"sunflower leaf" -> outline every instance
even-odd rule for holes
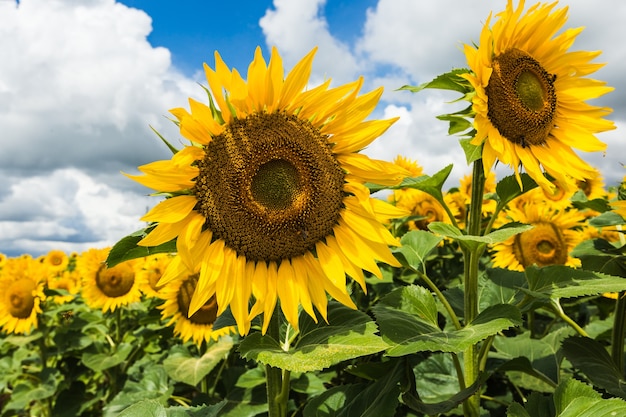
[[[584,373],[595,386],[599,387],[616,396],[626,399],[626,381],[621,370],[617,368],[605,347],[598,342],[590,338],[576,336],[565,339],[562,343],[563,352],[565,356],[573,365]]]
[[[467,347],[503,330],[521,324],[521,315],[518,309],[511,305],[502,304],[491,306],[480,313],[476,319],[460,330],[448,331],[441,331],[431,313],[433,308],[428,298],[432,301],[432,296],[425,297],[423,290],[413,290],[407,287],[394,290],[373,307],[373,311],[380,328],[384,340],[392,345],[387,351],[388,356],[401,356],[423,351],[459,352]]]
[[[279,343],[269,336],[256,333],[249,335],[240,343],[239,350],[244,359],[251,359],[264,364],[294,372],[308,372],[324,369],[342,361],[376,353],[384,350],[390,346],[375,334],[378,330],[375,324],[367,314],[349,308],[332,301],[328,306],[328,325],[320,317],[317,324],[304,312],[300,317],[300,338],[292,348],[287,351],[283,350]]]
[[[571,252],[571,256],[575,257],[580,259],[584,269],[603,273],[615,276],[626,277],[626,247],[616,247],[611,243],[603,239],[585,240],[580,244]]]
[[[431,81],[416,86],[404,85],[397,90],[407,90],[416,93],[425,89],[436,89],[451,90],[466,94],[470,92],[472,88],[469,82],[459,75],[469,73],[468,69],[459,68],[437,76]]]
[[[441,222],[432,222],[428,224],[428,228],[433,232],[438,234],[458,241],[469,249],[472,250],[482,245],[499,243],[504,241],[515,235],[531,229],[533,225],[519,225],[512,227],[504,227],[483,236],[465,235],[457,228],[449,224]]]
[[[482,157],[482,146],[476,146],[471,143],[472,139],[468,138],[469,139],[460,139],[459,142],[464,152],[466,157],[466,161],[468,165],[476,161]]]
[[[516,177],[512,175],[503,178],[496,184],[496,193],[500,201],[500,205],[503,206],[507,204],[515,198],[537,187],[537,183],[526,173],[521,173],[520,177],[522,185],[521,189]]]
[[[118,241],[111,249],[106,260],[107,267],[111,268],[119,263],[133,259],[140,258],[158,253],[174,253],[177,251],[176,246],[176,239],[157,246],[151,247],[138,246],[138,242],[142,240],[150,231],[155,226],[150,226],[150,227],[136,231]]]
[[[194,357],[186,350],[180,349],[169,356],[164,360],[163,365],[167,373],[173,380],[196,386],[220,361],[224,359],[231,349],[234,343],[231,337],[226,336],[220,338],[217,342],[209,344],[204,354],[200,357]]]
[[[619,277],[591,271],[576,269],[561,265],[551,265],[545,267],[529,266],[525,269],[525,273],[528,284],[528,290],[522,288],[523,291],[537,299],[547,300],[557,298],[566,298],[600,294],[606,292],[617,292],[626,290],[626,279]]]
[[[589,385],[574,379],[567,379],[559,384],[554,394],[554,401],[557,417],[597,417],[626,415],[626,401],[616,398],[605,399]]]
[[[401,241],[402,246],[393,250],[397,254],[402,254],[400,262],[407,266],[416,270],[420,269],[424,263],[426,258],[441,241],[443,238],[437,236],[432,233],[420,230],[416,230],[408,232],[402,236]]]

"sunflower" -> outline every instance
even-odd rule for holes
[[[466,204],[471,204],[471,199],[473,179],[473,175],[466,175],[460,179],[459,186],[459,190],[466,198]],[[484,193],[485,194],[495,193],[497,184],[495,172],[492,171],[485,174]],[[496,201],[492,199],[484,199],[482,205],[482,214],[487,215],[494,213],[497,205]]]
[[[60,250],[51,250],[45,255],[43,259],[43,263],[48,267],[49,271],[53,272],[62,271],[67,268],[69,262],[69,258],[66,253]]]
[[[40,305],[41,301],[45,298],[43,290],[46,277],[46,268],[39,262],[27,257],[6,259],[0,276],[0,325],[5,333],[26,334],[38,326],[38,316],[42,311]]]
[[[482,30],[478,48],[465,44],[465,53],[471,72],[465,75],[475,90],[473,101],[475,135],[472,144],[484,146],[482,155],[485,171],[489,171],[497,159],[513,168],[520,184],[519,165],[523,165],[530,176],[543,188],[552,188],[552,183],[544,176],[542,169],[566,189],[572,180],[583,181],[593,175],[593,169],[574,152],[573,148],[588,152],[604,150],[607,146],[593,135],[615,128],[613,122],[603,119],[612,109],[589,105],[585,100],[596,98],[613,90],[602,82],[585,77],[604,65],[590,62],[601,52],[567,52],[582,28],[568,29],[556,35],[567,20],[567,7],[553,10],[557,4],[535,4],[523,15],[524,1],[515,9],[509,0],[505,11],[497,15],[498,19],[490,29],[491,14]]]
[[[105,312],[114,310],[124,305],[139,301],[141,297],[139,286],[135,278],[136,260],[123,262],[111,268],[107,268],[105,261],[111,248],[97,249],[92,248],[80,255],[77,260],[76,268],[82,279],[82,295],[87,305],[93,308],[100,308]]]
[[[567,211],[559,211],[548,205],[527,204],[519,208],[513,207],[504,211],[509,221],[530,224],[533,228],[514,236],[503,242],[493,245],[492,250],[492,259],[494,267],[507,268],[512,270],[523,271],[526,267],[534,264],[540,266],[559,264],[575,267],[580,266],[580,260],[569,256],[569,252],[582,240],[582,233],[580,229],[585,217],[575,209]]]
[[[387,130],[395,120],[364,120],[374,109],[382,93],[380,89],[358,96],[363,79],[329,89],[330,79],[315,88],[303,90],[308,81],[315,49],[307,55],[283,78],[282,59],[274,47],[267,65],[258,47],[245,81],[235,69],[230,71],[217,52],[215,70],[204,65],[210,92],[210,106],[190,99],[190,112],[179,107],[170,111],[177,119],[181,134],[191,142],[169,159],[138,167],[145,175],[129,176],[140,183],[170,196],[145,214],[142,220],[158,224],[139,244],[143,246],[154,246],[175,239],[180,260],[170,264],[160,283],[165,283],[183,266],[190,270],[201,264],[197,286],[190,303],[189,314],[193,315],[214,295],[220,314],[230,307],[241,334],[249,332],[251,318],[263,313],[263,333],[278,301],[288,322],[297,328],[299,306],[315,319],[314,306],[326,320],[327,293],[345,305],[355,307],[346,290],[346,273],[365,287],[363,269],[381,277],[377,260],[399,267],[388,246],[400,244],[381,223],[405,213],[370,196],[364,182],[386,185],[398,184],[409,172],[390,163],[374,160],[358,152]],[[252,309],[248,304],[251,297],[255,300]]]
[[[141,267],[137,270],[136,278],[138,281],[141,290],[147,297],[160,298],[159,290],[161,288],[158,284],[159,281],[170,262],[173,257],[167,253],[160,253],[143,258]]]
[[[161,315],[164,320],[169,319],[167,325],[174,325],[174,333],[185,342],[191,339],[199,347],[203,341],[208,343],[212,340],[216,340],[221,336],[234,333],[236,330],[233,325],[214,330],[213,325],[218,316],[218,307],[213,287],[207,289],[210,296],[203,306],[191,315],[189,313],[190,305],[200,274],[192,273],[184,268],[179,268],[177,276],[169,281],[159,292],[159,296],[165,300],[158,308],[162,310]]]
[[[56,304],[62,304],[73,300],[80,290],[80,278],[76,270],[71,271],[65,270],[52,275],[48,275],[47,286],[50,289],[59,290],[63,290],[67,292],[67,294],[59,295],[54,295],[50,297]]]

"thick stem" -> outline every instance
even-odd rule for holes
[[[268,413],[269,417],[286,417],[287,413],[287,404],[289,395],[289,374],[286,370],[284,376],[282,369],[266,365],[266,382],[268,409]],[[280,343],[280,314],[277,305],[270,320],[268,328],[268,335]],[[287,384],[287,389],[283,388],[285,383]]]
[[[472,322],[478,314],[478,275],[479,259],[484,249],[480,247],[470,250],[464,250],[465,271],[464,284],[465,289],[464,304],[464,319],[466,325]],[[481,236],[482,212],[482,205],[484,197],[484,190],[485,178],[482,159],[473,162],[472,189],[468,225],[468,235]],[[473,384],[478,377],[479,371],[479,351],[478,344],[468,346],[464,352],[464,373],[466,386]],[[478,417],[480,413],[480,393],[478,390],[475,394],[466,399],[463,406],[465,417]]]

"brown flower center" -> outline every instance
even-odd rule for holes
[[[187,318],[189,310],[190,303],[200,274],[192,274],[181,285],[178,292],[177,299],[179,310],[184,317]],[[213,295],[204,305],[191,316],[187,319],[193,323],[204,325],[212,325],[215,321],[217,317],[217,312],[218,308],[216,300]]]
[[[550,74],[543,68],[539,62],[523,51],[514,48],[498,56],[493,59],[493,71],[485,90],[488,98],[488,117],[491,122],[506,139],[523,147],[540,145],[546,142],[550,132],[553,128],[557,104],[557,98],[554,85],[556,76]]]
[[[549,223],[536,223],[534,228],[520,234],[516,235],[513,247],[513,251],[516,258],[523,267],[535,264],[542,266],[557,264],[564,265],[568,260],[567,246],[563,235],[561,231],[556,225]]]
[[[313,248],[318,241],[329,235],[336,224],[343,205],[344,172],[333,154],[327,137],[308,121],[280,113],[258,113],[231,122],[222,134],[214,138],[205,148],[206,157],[200,162],[195,191],[198,202],[196,209],[206,217],[206,227],[213,232],[215,238],[223,239],[227,245],[248,260],[263,261],[277,260],[300,256]]]
[[[26,319],[30,316],[35,304],[35,299],[33,293],[36,288],[36,282],[27,278],[23,278],[16,281],[9,286],[6,296],[9,313],[14,317],[20,319]]]
[[[109,297],[114,298],[122,296],[128,293],[134,284],[135,278],[135,273],[131,266],[126,263],[121,263],[111,268],[107,268],[105,265],[101,266],[96,275],[96,284],[103,294]]]

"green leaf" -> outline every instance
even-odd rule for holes
[[[110,268],[124,261],[145,257],[157,253],[174,253],[177,251],[176,246],[176,240],[173,240],[154,247],[150,247],[138,246],[137,243],[145,237],[151,231],[154,226],[151,226],[147,228],[139,230],[123,238],[115,244],[111,249],[106,260],[107,267]]]
[[[141,379],[137,381],[128,377],[122,390],[104,407],[103,417],[108,417],[117,416],[120,412],[137,403],[144,400],[152,400],[164,406],[174,390],[174,387],[170,385],[168,378],[163,366],[152,363],[146,365],[140,375]]]
[[[400,261],[403,265],[418,270],[423,266],[426,258],[443,239],[443,238],[422,230],[414,230],[406,233],[402,236],[401,241],[402,246],[393,250],[397,254],[401,254]]]
[[[401,356],[421,351],[427,351],[460,352],[467,347],[503,330],[521,324],[521,316],[516,307],[509,305],[497,305],[489,307],[478,315],[475,320],[461,330],[443,331],[433,321],[431,313],[431,301],[426,301],[423,291],[409,290],[405,287],[395,290],[383,298],[372,308],[384,339],[393,346],[386,352],[391,356]],[[416,306],[411,304],[415,302],[422,304]]]
[[[407,90],[415,93],[425,89],[439,89],[456,91],[464,94],[470,91],[469,82],[460,76],[462,74],[466,74],[471,71],[467,69],[453,69],[452,71],[439,75],[431,81],[415,86],[404,85],[398,90]]]
[[[571,252],[571,256],[581,259],[583,269],[604,273],[610,275],[622,277],[626,277],[626,258],[625,251],[626,247],[617,248],[611,243],[603,239],[584,240],[581,244],[580,244]]]
[[[626,220],[616,213],[612,211],[607,211],[595,217],[591,218],[588,222],[589,225],[595,227],[605,227],[609,226],[622,225],[626,224]]]
[[[119,417],[167,417],[167,414],[165,410],[165,407],[158,402],[154,400],[145,400],[132,405],[127,408],[119,414]]]
[[[595,272],[576,269],[561,265],[553,265],[540,268],[535,266],[530,266],[525,269],[525,272],[528,283],[528,290],[522,289],[527,293],[535,298],[540,299],[566,298],[600,294],[606,292],[617,292],[626,290],[626,279]]]
[[[223,336],[216,342],[209,344],[205,353],[200,357],[194,357],[186,350],[179,350],[164,360],[163,364],[166,371],[169,376],[176,381],[183,382],[190,385],[195,386],[207,375],[213,370],[213,368],[227,356],[234,344],[232,338],[228,336]]]
[[[466,161],[468,165],[482,158],[482,145],[478,146],[471,144],[472,139],[461,139],[459,141],[462,148],[464,152],[466,157]]]
[[[113,353],[95,353],[83,352],[81,359],[84,365],[97,372],[100,372],[123,363],[129,355],[133,349],[133,345],[128,343],[120,343]]]
[[[589,200],[582,190],[579,190],[571,197],[572,205],[576,208],[580,210],[589,209],[602,213],[607,212],[613,210],[609,203],[606,199],[600,198]]]
[[[304,408],[303,417],[391,417],[395,415],[395,410],[398,404],[398,399],[400,392],[398,381],[402,375],[402,367],[395,366],[387,374],[374,382],[368,384],[364,383],[343,385],[332,388],[320,395],[311,399]]]
[[[406,178],[399,185],[393,186],[382,186],[375,184],[367,183],[366,185],[372,193],[378,191],[388,189],[396,189],[411,188],[423,191],[431,195],[442,204],[444,205],[442,189],[444,184],[451,172],[454,165],[450,164],[432,176],[425,175],[411,178]]]
[[[378,330],[375,323],[371,320],[367,314],[349,308],[332,301],[328,306],[328,325],[319,317],[317,325],[303,312],[300,317],[300,337],[289,351],[284,351],[276,340],[268,336],[255,333],[248,336],[240,343],[239,350],[244,359],[251,359],[264,364],[294,372],[307,372],[324,369],[342,361],[376,353],[388,348],[388,344],[375,334]]]
[[[532,228],[532,225],[524,225],[501,228],[483,236],[467,235],[463,234],[459,229],[449,224],[441,222],[432,222],[428,224],[429,230],[440,235],[456,240],[469,249],[472,250],[476,249],[481,246],[487,244],[491,245],[497,243],[502,242],[517,234],[522,233]]]
[[[593,388],[579,381],[573,379],[569,379],[559,384],[554,395],[554,400],[556,411],[558,417],[603,417],[622,416],[626,415],[626,401],[617,398],[603,399],[599,393],[593,390]]]
[[[216,404],[191,407],[169,407],[165,409],[167,417],[217,417],[222,415],[221,411],[228,402],[224,400]]]
[[[595,386],[599,387],[616,396],[626,399],[626,380],[624,380],[622,371],[618,369],[604,346],[592,339],[584,337],[571,337],[563,341],[562,346],[565,357],[577,368],[583,372]]]
[[[507,417],[554,417],[555,415],[554,405],[551,397],[542,395],[533,391],[527,399],[524,409],[519,403],[512,403],[507,410]]]
[[[496,184],[496,193],[500,201],[501,206],[507,205],[510,201],[532,189],[537,187],[537,183],[526,173],[521,173],[520,177],[522,184],[522,189],[521,189],[516,177],[514,175],[505,177]]]

